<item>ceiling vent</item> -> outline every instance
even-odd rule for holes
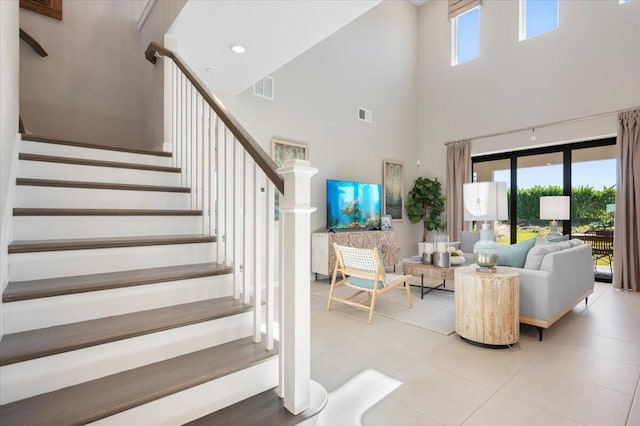
[[[253,87],[253,94],[257,96],[272,100],[273,100],[274,96],[274,81],[272,77],[267,76],[255,83]]]
[[[358,110],[358,119],[365,122],[370,123],[372,123],[372,111],[359,107]]]

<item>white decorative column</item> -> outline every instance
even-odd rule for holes
[[[310,206],[310,178],[318,172],[317,168],[310,167],[310,162],[303,160],[288,160],[277,172],[284,177],[285,194],[280,201],[280,225],[283,229],[283,275],[280,281],[282,296],[280,328],[281,340],[282,378],[283,382],[281,386],[285,408],[296,415],[309,408],[310,400],[310,240],[311,236],[310,217],[316,209]]]

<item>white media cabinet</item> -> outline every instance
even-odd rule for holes
[[[333,247],[333,243],[344,246],[349,246],[359,248],[367,248],[380,247],[382,252],[382,259],[384,266],[395,266],[398,262],[399,243],[398,234],[394,231],[345,231],[343,232],[317,232],[312,235],[312,273],[319,274],[330,276],[333,274],[336,259]]]

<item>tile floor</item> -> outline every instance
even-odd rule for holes
[[[640,426],[640,294],[613,290],[610,284],[597,283],[588,305],[580,304],[545,332],[543,342],[538,342],[536,328],[521,325],[520,344],[512,349],[494,350],[477,347],[464,342],[456,335],[445,336],[376,315],[372,325],[348,313],[326,310],[326,299],[315,294],[325,289],[329,282],[322,280],[311,283],[311,375],[329,391],[329,402],[318,423],[325,426],[358,425],[594,425],[615,425]]]

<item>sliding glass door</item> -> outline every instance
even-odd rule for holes
[[[598,140],[473,157],[473,172],[477,181],[506,181],[509,193],[509,221],[498,225],[498,235],[502,243],[516,243],[527,239],[536,234],[546,234],[549,229],[549,220],[540,220],[539,200],[542,195],[563,195],[571,197],[571,219],[560,221],[558,230],[564,234],[583,234],[586,230],[603,229],[613,229],[613,221],[615,197],[616,154],[615,137]]]

